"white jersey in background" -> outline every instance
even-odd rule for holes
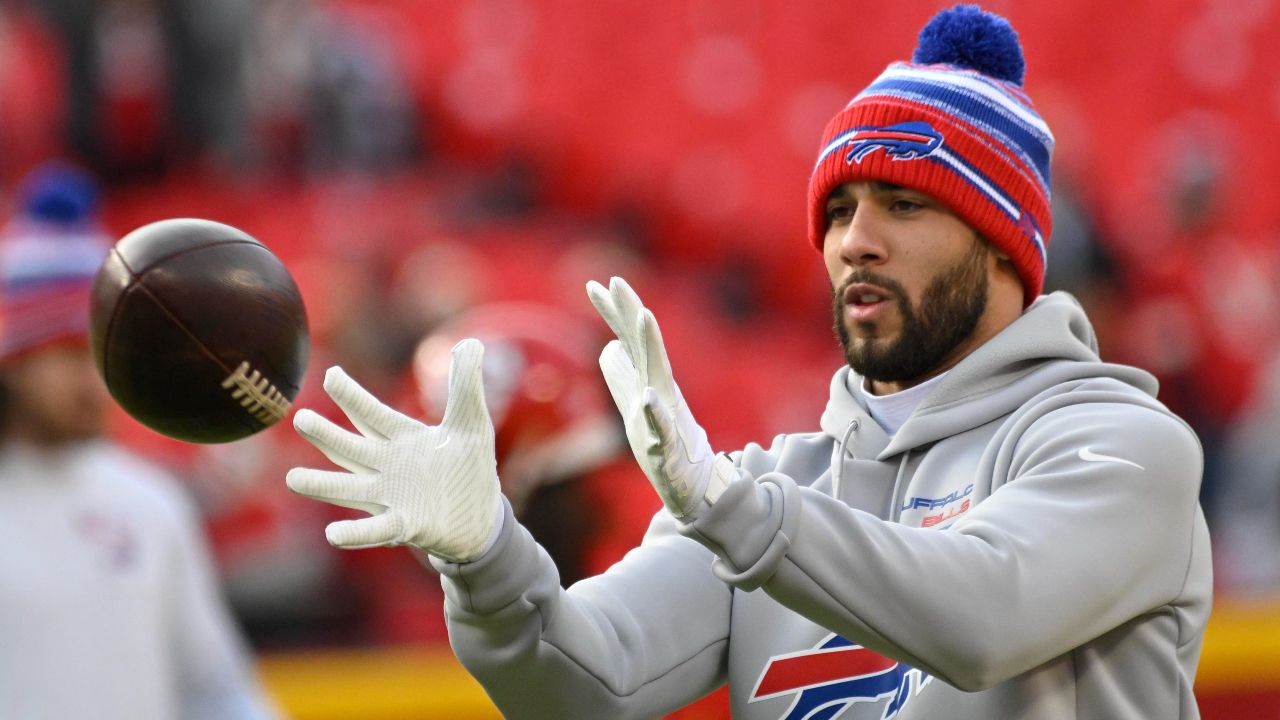
[[[105,442],[90,442],[53,452],[41,452],[11,443],[0,449],[0,716],[25,720],[257,720],[276,717],[252,676],[250,661],[221,598],[195,513],[170,479],[142,461]]]

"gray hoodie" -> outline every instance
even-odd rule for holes
[[[641,546],[605,573],[562,590],[552,561],[508,513],[496,547],[473,564],[434,563],[443,575],[450,639],[457,655],[509,718],[652,718],[678,708],[728,682],[734,717],[750,720],[1198,718],[1192,686],[1211,597],[1210,541],[1197,500],[1203,455],[1192,431],[1154,399],[1156,382],[1141,370],[1099,362],[1089,321],[1071,297],[1060,293],[1040,298],[1016,321],[953,368],[890,440],[867,412],[860,378],[837,371],[819,433],[780,435],[768,450],[754,444],[732,455],[742,475],[715,504],[687,526],[660,511]]]

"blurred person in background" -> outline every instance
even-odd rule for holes
[[[728,684],[734,716],[752,720],[988,718],[1200,717],[1193,688],[1213,591],[1209,539],[1198,496],[1204,457],[1193,430],[1156,399],[1157,382],[1145,370],[1101,362],[1089,319],[1067,293],[1042,294],[1049,237],[1051,133],[1022,89],[1025,67],[1018,36],[1006,20],[966,5],[943,11],[924,27],[912,62],[893,63],[828,123],[809,187],[809,241],[822,253],[845,365],[833,377],[820,431],[779,435],[772,447],[716,455],[676,386],[657,321],[623,280],[587,286],[590,299],[619,340],[608,343],[599,361],[636,459],[664,504],[640,546],[604,573],[564,588],[550,557],[517,520],[504,494],[485,393],[482,343],[471,338],[454,345],[443,420],[430,427],[384,405],[338,368],[330,368],[323,386],[356,427],[354,434],[304,408],[295,415],[295,428],[345,472],[294,468],[285,479],[295,492],[371,515],[329,525],[326,539],[344,549],[409,544],[427,551],[443,579],[450,644],[508,718],[655,717]],[[768,337],[756,345],[702,345],[710,358],[771,352]]]
[[[246,160],[248,138],[244,119],[247,111],[246,58],[255,25],[256,4],[247,0],[97,0],[88,3],[75,0],[26,0],[57,39],[64,57],[62,76],[65,104],[62,122],[66,146],[80,162],[114,182],[155,177],[174,165],[209,168],[236,168]]]
[[[1280,597],[1280,442],[1280,354],[1273,350],[1271,362],[1263,374],[1260,391],[1238,421],[1229,429],[1224,447],[1223,477],[1231,480],[1223,484],[1214,515],[1215,549],[1221,584],[1237,594],[1258,597]]]
[[[400,65],[394,33],[386,27],[374,4],[343,5],[309,0],[268,0],[254,3],[255,22],[252,42],[247,43],[246,62],[248,122],[259,169],[274,172],[304,172],[316,178],[330,173],[372,176],[404,169],[422,158],[421,139],[416,135],[419,119],[405,70]]]
[[[110,243],[96,219],[96,186],[89,176],[69,166],[51,165],[35,170],[18,193],[21,207],[0,238],[0,564],[0,707],[7,718],[170,720],[177,718],[256,720],[275,717],[275,711],[254,678],[251,659],[222,600],[194,509],[172,478],[105,439],[110,399],[96,371],[87,341],[89,289]]]
[[[1123,262],[1120,277],[1132,299],[1120,314],[1125,332],[1117,333],[1115,348],[1123,359],[1150,371],[1160,382],[1160,399],[1194,428],[1205,450],[1205,467],[1201,499],[1215,536],[1230,514],[1216,507],[1220,497],[1235,481],[1227,455],[1231,428],[1241,421],[1253,398],[1260,394],[1269,349],[1280,343],[1280,287],[1274,271],[1274,239],[1252,237],[1231,222],[1244,217],[1247,198],[1240,185],[1251,182],[1236,170],[1245,160],[1240,129],[1227,117],[1194,109],[1160,121],[1150,130],[1158,150],[1143,181],[1150,208],[1134,214],[1140,226],[1116,238]]]

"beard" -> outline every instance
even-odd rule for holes
[[[972,335],[986,309],[989,281],[984,243],[975,242],[972,249],[958,262],[935,277],[923,292],[918,306],[913,306],[900,283],[867,270],[858,269],[832,292],[835,331],[842,345],[847,363],[856,373],[872,381],[897,382],[913,380],[924,376],[939,366],[952,351]],[[875,338],[853,338],[844,319],[844,293],[849,286],[861,282],[873,284],[890,292],[901,314],[902,327],[898,337],[890,342]],[[874,330],[874,323],[859,323],[868,332]]]

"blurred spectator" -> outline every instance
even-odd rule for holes
[[[1189,111],[1166,121],[1155,133],[1157,161],[1145,178],[1151,211],[1124,241],[1125,277],[1134,301],[1125,314],[1125,333],[1120,337],[1125,360],[1149,370],[1160,380],[1160,399],[1194,428],[1206,451],[1201,500],[1209,519],[1223,517],[1216,507],[1219,496],[1232,481],[1222,465],[1225,436],[1254,396],[1265,355],[1260,351],[1280,341],[1280,292],[1259,250],[1232,226],[1233,207],[1238,201],[1241,178],[1234,171],[1238,150],[1231,141],[1240,131],[1227,117]]]
[[[222,599],[192,505],[167,475],[104,439],[109,399],[96,371],[86,340],[89,288],[108,246],[96,222],[96,188],[89,177],[67,166],[50,166],[39,169],[20,190],[21,214],[5,230],[0,251],[0,535],[0,703],[6,716],[26,718],[215,719],[269,718],[275,714],[253,678],[250,659]]]
[[[417,117],[406,77],[381,27],[367,15],[308,0],[271,0],[261,4],[257,40],[250,48],[249,105],[261,159],[268,167],[291,167],[317,173],[340,171],[375,173],[404,168],[418,157]]]
[[[1045,291],[1065,290],[1077,298],[1092,321],[1102,357],[1113,361],[1116,349],[1117,319],[1123,313],[1125,292],[1112,250],[1111,239],[1104,236],[1090,208],[1078,192],[1072,175],[1056,170],[1052,205],[1053,241],[1047,249],[1048,257],[1045,280]]]
[[[99,155],[99,142],[96,124],[99,89],[98,57],[95,48],[96,29],[101,3],[79,3],[74,0],[34,0],[27,3],[33,10],[37,11],[60,42],[64,63],[62,90],[65,102],[62,120],[68,149],[86,162],[92,163]]]
[[[1229,434],[1224,451],[1223,475],[1231,481],[1223,484],[1216,510],[1215,571],[1221,584],[1235,593],[1280,595],[1280,445],[1275,441],[1280,435],[1280,355],[1273,353],[1273,359],[1265,375],[1262,390],[1251,407]]]
[[[0,1],[0,95],[4,100],[0,108],[0,182],[7,187],[18,180],[31,168],[50,156],[60,154],[64,139],[59,129],[64,98],[59,84],[62,62],[56,43],[35,14],[15,6],[12,2]]]
[[[41,15],[60,42],[65,59],[64,80],[66,101],[63,119],[68,149],[87,165],[112,180],[153,176],[177,160],[190,165],[208,161],[229,166],[241,165],[245,157],[245,53],[254,23],[254,4],[245,0],[101,0],[86,3],[73,0],[29,0],[29,5]]]
[[[248,106],[246,65],[248,49],[255,36],[259,13],[257,0],[151,0],[158,14],[167,54],[167,109],[176,138],[172,149],[180,161],[187,152],[234,169],[243,166],[248,160],[246,115]]]

